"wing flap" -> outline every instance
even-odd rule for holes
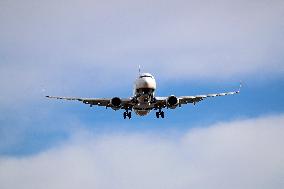
[[[67,97],[49,96],[45,96],[48,98],[64,100],[76,100],[84,103],[85,104],[93,106],[93,105],[98,106],[112,107],[111,102],[111,98],[85,98]],[[130,98],[125,98],[120,100],[122,101],[121,108],[123,109],[127,108],[131,108],[133,106],[132,102]]]

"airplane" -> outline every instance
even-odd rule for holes
[[[153,110],[156,110],[156,118],[164,118],[165,116],[164,111],[162,111],[163,108],[167,108],[174,109],[181,106],[181,105],[190,103],[195,104],[209,97],[214,97],[221,96],[232,95],[240,93],[241,85],[237,91],[221,93],[191,96],[179,96],[171,95],[167,97],[159,97],[155,96],[156,86],[157,88],[155,77],[149,73],[140,73],[140,66],[139,69],[139,75],[134,84],[133,95],[132,97],[128,98],[112,97],[114,98],[82,98],[50,96],[45,96],[48,98],[57,99],[72,100],[76,100],[88,105],[91,107],[94,106],[103,106],[107,108],[111,108],[116,111],[121,109],[125,110],[123,114],[123,119],[129,118],[130,120],[132,116],[131,112],[132,110],[139,116],[144,116],[148,114]]]

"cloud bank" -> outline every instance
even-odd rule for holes
[[[0,157],[0,189],[27,188],[31,189],[36,188],[71,188],[104,188],[108,189],[117,188],[165,188],[170,189],[175,188],[184,189],[191,188],[210,189],[214,188],[223,189],[228,188],[237,189],[241,188],[246,189],[278,189],[284,187],[284,152],[283,148],[284,140],[283,136],[284,130],[284,115],[275,116],[221,123],[204,128],[196,128],[178,136],[174,134],[143,133],[109,134],[94,136],[90,134],[77,134],[72,140],[53,149],[32,156],[19,158],[9,157]]]

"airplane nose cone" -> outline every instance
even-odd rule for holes
[[[144,78],[137,80],[136,85],[137,90],[139,88],[147,88],[156,89],[156,83],[154,79],[148,78]]]
[[[144,88],[149,88],[151,84],[150,83],[146,81],[142,81],[140,85]]]

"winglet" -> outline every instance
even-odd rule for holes
[[[242,86],[242,81],[240,81],[240,83],[239,88],[237,92],[240,93]]]
[[[141,73],[141,66],[139,64],[139,76]]]

